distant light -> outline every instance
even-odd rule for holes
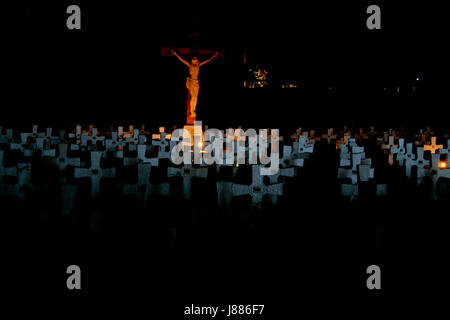
[[[448,168],[447,167],[447,163],[443,161],[440,161],[439,164],[439,168],[444,169]]]
[[[417,77],[416,80],[419,81],[419,77]]]

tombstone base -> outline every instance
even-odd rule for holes
[[[194,140],[194,125],[188,124],[184,126],[184,130],[187,131],[188,136],[183,136],[183,140],[189,139],[190,143],[189,145],[192,145]],[[183,144],[184,146],[184,143]]]
[[[193,146],[194,144],[194,138],[195,134],[199,135],[198,139],[200,139],[200,142],[202,145],[203,139],[202,129],[201,126],[188,124],[184,126],[184,128],[186,136],[183,137],[183,139],[189,139],[190,143],[183,143],[183,146]]]

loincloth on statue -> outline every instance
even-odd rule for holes
[[[190,90],[191,91],[198,91],[199,87],[199,80],[197,79],[192,79],[189,77],[187,77],[186,84],[186,88]]]

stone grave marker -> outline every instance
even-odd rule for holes
[[[181,167],[168,167],[167,173],[168,177],[182,177],[183,181],[183,196],[185,200],[189,200],[191,197],[191,181],[193,177],[202,178],[207,178],[208,174],[208,168],[206,167],[197,168],[190,164],[185,164]]]
[[[91,194],[93,199],[97,199],[100,195],[100,183],[102,178],[116,178],[116,168],[101,168],[100,164],[102,156],[102,151],[90,151],[91,164],[90,168],[75,168],[75,179],[86,178],[84,177],[90,178],[91,182]]]
[[[435,151],[443,148],[443,145],[436,145],[437,138],[436,137],[432,137],[431,139],[431,143],[430,144],[426,144],[422,147],[424,147],[424,151],[429,151],[432,153],[430,154],[434,154],[437,152]]]
[[[260,171],[263,166],[261,165],[252,165],[252,183],[249,185],[233,184],[232,189],[233,196],[251,195],[252,199],[252,204],[258,206],[262,204],[263,199],[264,195],[277,196],[281,196],[283,192],[283,184],[279,183],[267,185],[264,184],[263,180],[263,176],[261,176]],[[274,198],[271,197],[271,200],[274,201]]]
[[[450,139],[448,139],[447,142],[447,148],[443,148],[443,146],[440,150],[439,148],[439,154],[450,154]]]

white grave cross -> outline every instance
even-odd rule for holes
[[[424,151],[429,151],[432,153],[430,154],[434,154],[437,152],[435,151],[443,148],[443,145],[436,145],[436,141],[437,139],[436,137],[432,137],[431,139],[431,143],[429,144],[425,144],[424,147]]]
[[[102,154],[102,152],[96,151],[91,151],[91,168],[75,168],[75,179],[83,178],[87,177],[91,179],[91,190],[92,198],[95,199],[99,197],[100,193],[100,182],[102,178],[112,178],[116,177],[116,168],[107,168],[103,169],[100,165]]]
[[[283,184],[281,183],[273,184],[269,185],[265,185],[263,181],[263,177],[260,175],[260,171],[263,166],[261,165],[252,165],[252,185],[247,185],[233,184],[232,188],[233,196],[251,195],[252,199],[252,205],[259,205],[262,203],[264,195],[281,196],[282,192]]]

